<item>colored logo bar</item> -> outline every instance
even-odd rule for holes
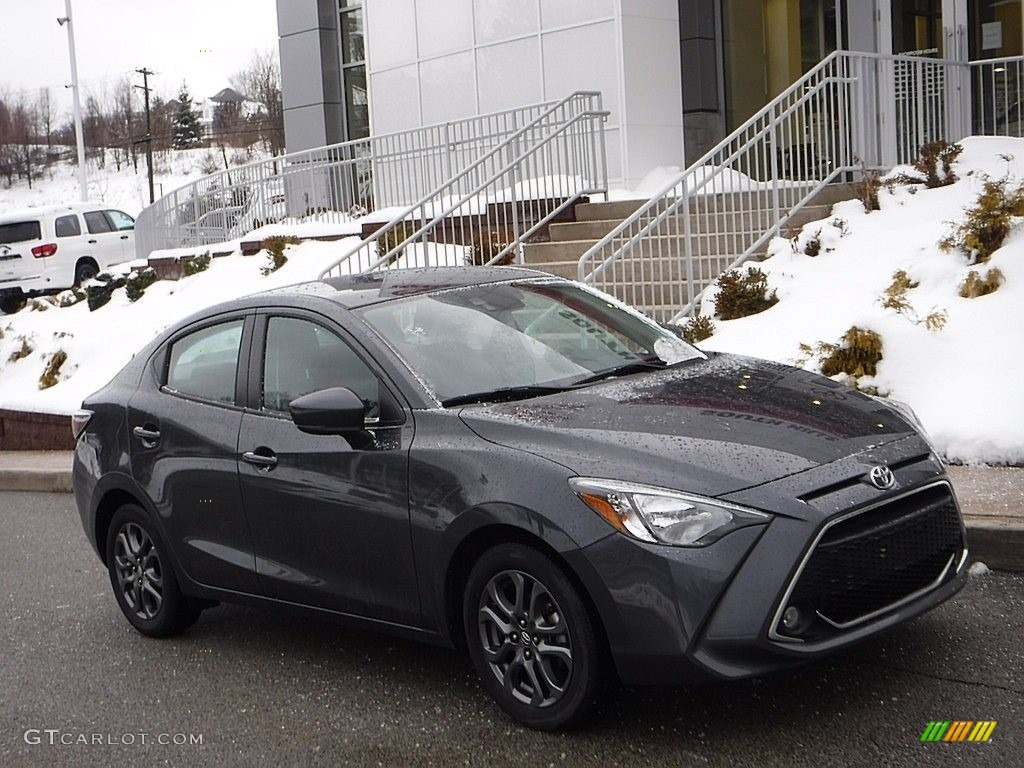
[[[987,742],[991,736],[997,724],[997,721],[930,721],[921,736],[920,741],[925,742],[965,742]]]

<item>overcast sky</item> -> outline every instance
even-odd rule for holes
[[[185,79],[195,99],[210,96],[229,84],[228,79],[249,60],[253,50],[277,47],[276,0],[72,0],[79,74],[84,94],[114,83],[123,74],[144,66],[158,73],[150,82],[159,94],[174,96]],[[64,101],[64,85],[71,82],[66,29],[55,20],[65,15],[65,0],[0,0],[0,90],[33,92],[48,85]]]

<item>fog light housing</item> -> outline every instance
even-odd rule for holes
[[[800,625],[802,617],[800,611],[794,606],[788,606],[784,612],[782,618],[782,624],[783,628],[791,632],[795,631]]]

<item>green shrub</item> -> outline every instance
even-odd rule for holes
[[[39,380],[39,389],[46,389],[51,387],[59,382],[59,374],[61,366],[67,361],[67,354],[64,350],[59,350],[52,355]]]
[[[394,249],[402,244],[410,237],[416,234],[419,228],[413,222],[399,222],[394,226],[383,231],[376,239],[376,250],[378,259],[382,258]],[[394,253],[386,266],[393,264],[404,254],[404,247]]]
[[[730,270],[719,277],[717,281],[718,290],[714,299],[716,316],[723,320],[731,320],[759,313],[779,302],[775,290],[768,294],[767,275],[757,267],[749,267],[743,275],[739,270]]]
[[[134,302],[141,298],[144,294],[145,290],[159,279],[155,270],[149,267],[147,267],[139,271],[134,271],[129,274],[126,280],[126,295],[130,302]]]
[[[195,275],[208,269],[211,262],[211,256],[209,252],[199,255],[183,257],[180,261],[183,276],[187,277]]]
[[[821,373],[826,376],[834,376],[842,373],[851,377],[855,380],[863,376],[874,376],[877,372],[877,365],[883,358],[883,346],[881,337],[878,333],[852,326],[842,337],[838,344],[819,344],[817,349],[821,362]]]
[[[511,232],[503,229],[484,229],[474,234],[470,244],[470,263],[477,266],[483,266],[496,257],[512,243],[515,239]],[[513,262],[515,258],[515,251],[511,249],[502,259],[499,265],[507,265]]]
[[[953,229],[939,244],[943,250],[959,249],[968,255],[973,263],[986,262],[994,252],[1000,248],[1010,231],[1013,218],[1024,215],[1024,186],[1011,190],[1007,190],[1007,178],[996,180],[985,178],[983,190],[972,207],[967,210],[964,222]]]
[[[683,325],[681,329],[682,338],[688,342],[694,344],[704,340],[712,336],[715,331],[714,323],[710,317],[702,315],[697,315],[688,319]]]
[[[996,291],[1005,281],[1003,274],[998,268],[990,268],[983,279],[975,269],[970,271],[959,289],[959,296],[966,298],[974,298],[990,294]]]
[[[104,272],[97,275],[94,279],[86,288],[86,294],[89,310],[94,311],[107,304],[110,300],[115,290],[126,285],[126,278],[122,276],[114,277],[109,273]]]
[[[299,238],[291,236],[274,236],[264,240],[263,244],[271,263],[261,269],[262,274],[266,276],[278,270],[287,262],[287,258],[284,253],[288,246],[300,244],[303,241]]]
[[[920,148],[918,159],[913,163],[913,167],[924,176],[924,183],[927,188],[936,188],[949,185],[957,181],[957,177],[951,167],[964,149],[960,144],[938,140],[923,144]]]

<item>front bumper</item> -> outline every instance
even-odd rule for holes
[[[956,502],[938,464],[927,455],[910,460],[897,470],[898,488],[882,494],[858,481],[863,472],[806,502],[791,493],[793,480],[782,481],[790,502],[768,525],[741,529],[704,548],[677,548],[645,544],[621,535],[612,536],[578,552],[576,564],[603,620],[620,679],[626,684],[675,684],[704,679],[735,679],[763,674],[823,656],[928,611],[957,592],[966,583],[968,559],[964,531]],[[791,599],[807,600],[808,589],[796,590],[809,562],[830,530],[841,546],[864,535],[865,567],[844,572],[841,561],[829,562],[822,581],[857,597],[857,590],[873,591],[866,600],[840,602],[841,609],[861,613],[839,624],[814,617],[801,637],[786,634],[780,620]],[[946,493],[942,563],[907,569],[901,562],[907,551],[896,548],[897,539],[911,541],[932,508],[888,513],[905,499],[926,501],[938,510],[932,494]],[[879,538],[878,529],[886,527],[875,518],[883,513],[896,519],[889,538]],[[871,522],[855,532],[836,524],[855,519]],[[904,580],[891,587],[886,568]],[[759,494],[746,493],[745,503],[750,504]],[[761,488],[759,500],[773,495]],[[821,477],[807,477],[813,486]]]

